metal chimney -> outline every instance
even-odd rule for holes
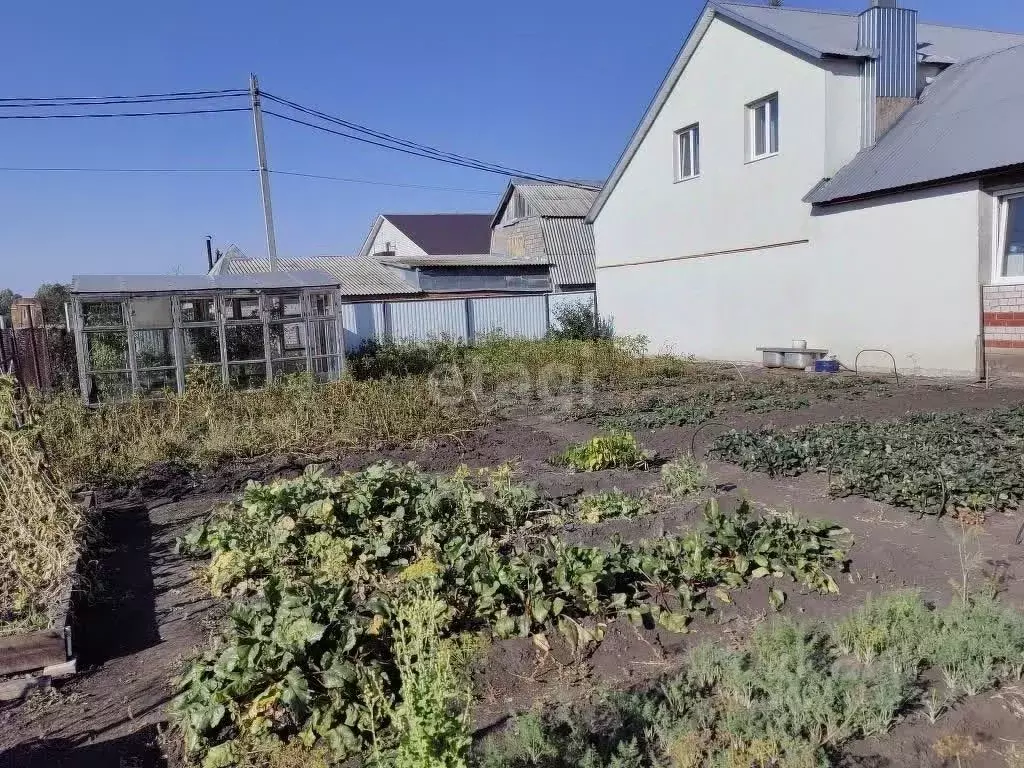
[[[871,6],[860,14],[858,28],[858,48],[868,54],[862,65],[861,73],[862,89],[861,147],[871,147],[916,101],[918,92],[917,11],[898,7],[895,0],[871,0]]]

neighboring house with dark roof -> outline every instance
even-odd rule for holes
[[[595,281],[594,268],[595,254],[593,232],[585,218],[601,187],[601,182],[584,182],[560,184],[514,179],[509,182],[490,224],[492,230],[490,248],[491,252],[507,254],[511,258],[542,258],[550,261],[552,282],[555,292],[593,291]]]
[[[587,216],[594,227],[601,312],[613,315],[618,332],[648,334],[654,343],[706,358],[759,361],[758,346],[789,346],[792,338],[829,350],[851,366],[860,349],[887,349],[903,371],[981,375],[990,370],[1024,372],[1024,148],[1019,129],[1024,119],[1024,35],[919,22],[917,12],[884,0],[844,13],[712,1],[707,4]],[[883,357],[864,355],[860,363],[883,367]]]

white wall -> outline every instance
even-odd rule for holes
[[[803,239],[809,236],[808,206],[800,200],[825,174],[827,150],[825,137],[827,93],[830,80],[845,78],[716,18],[710,25],[645,138],[610,195],[594,225],[598,265],[754,247]],[[779,95],[780,129],[780,154],[750,163],[746,159],[746,104],[777,91]],[[700,124],[700,177],[675,183],[673,174],[674,132],[695,122]]]
[[[371,257],[375,253],[385,251],[389,242],[397,257],[403,258],[428,255],[400,230],[385,218],[380,227],[370,246],[369,250],[365,255]]]
[[[846,205],[806,220],[810,243],[741,253],[598,269],[598,296],[602,314],[613,314],[617,333],[650,335],[654,347],[707,358],[758,362],[757,346],[788,346],[793,339],[806,339],[810,347],[827,348],[850,366],[859,349],[878,347],[892,351],[902,372],[974,374],[979,327],[978,258],[979,191],[974,183]],[[885,359],[878,355],[861,358],[865,368],[885,368]]]
[[[859,62],[839,59],[824,63],[828,74],[825,78],[825,122],[824,126],[826,145],[822,177],[830,177],[851,160],[860,149],[860,139],[862,96]]]

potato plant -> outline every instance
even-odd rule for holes
[[[627,432],[613,430],[607,434],[596,436],[585,442],[572,445],[564,452],[554,457],[551,462],[578,471],[589,472],[615,468],[645,468],[653,456],[640,446],[635,436]]]
[[[339,760],[363,751],[392,727],[403,684],[395,654],[395,616],[409,580],[423,580],[447,607],[446,632],[486,631],[499,638],[561,632],[577,645],[600,641],[604,623],[619,617],[683,632],[693,610],[709,608],[704,594],[768,577],[787,578],[821,592],[838,591],[829,569],[844,561],[844,531],[832,525],[778,516],[756,518],[746,505],[728,513],[710,502],[702,531],[629,544],[616,540],[601,548],[567,544],[543,527],[547,511],[535,492],[511,480],[509,469],[475,475],[465,471],[441,478],[407,467],[385,463],[333,478],[314,470],[295,480],[249,486],[240,502],[220,510],[208,523],[193,530],[182,544],[187,551],[211,555],[210,578],[213,591],[232,597],[230,620],[218,640],[183,676],[174,709],[192,755],[203,755],[208,768],[225,765],[248,744],[297,739],[309,747],[326,746]],[[523,537],[528,528],[548,535]]]
[[[749,469],[776,475],[797,475],[807,472],[826,472],[831,468],[831,493],[838,496],[859,495],[926,513],[1003,511],[1016,508],[1024,496],[1024,472],[1021,457],[1024,446],[1024,408],[1018,407],[977,414],[964,413],[924,414],[880,422],[852,421],[805,427],[786,431],[769,428],[729,432],[718,437],[711,449],[711,455]]]

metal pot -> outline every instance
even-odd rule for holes
[[[815,356],[805,352],[788,352],[783,354],[783,364],[785,368],[803,370],[814,364]]]

